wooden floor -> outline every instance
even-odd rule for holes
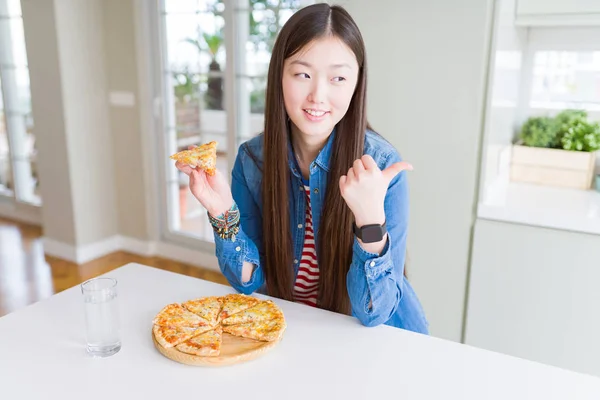
[[[0,317],[4,315],[51,296],[56,293],[74,286],[86,280],[119,267],[130,262],[136,262],[189,276],[196,277],[220,283],[228,283],[220,273],[157,257],[145,257],[123,252],[114,253],[93,261],[80,265],[44,255],[41,229],[37,227],[0,219]]]

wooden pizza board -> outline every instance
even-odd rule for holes
[[[271,342],[265,342],[234,336],[227,333],[223,333],[221,350],[219,356],[205,357],[193,355],[181,352],[175,348],[165,348],[159,344],[152,332],[153,341],[155,346],[161,354],[170,359],[183,364],[197,366],[224,366],[231,365],[255,359],[263,354],[275,346],[281,341],[282,335],[276,340]]]

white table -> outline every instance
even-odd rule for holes
[[[0,319],[0,399],[144,399],[322,399],[458,399],[463,400],[506,399],[600,399],[600,379],[386,326],[366,328],[353,318],[277,299],[286,316],[288,326],[282,342],[259,359],[235,366],[214,368],[184,366],[164,357],[153,347],[151,336],[151,319],[164,305],[200,296],[221,295],[232,292],[233,288],[136,264],[130,264],[106,274],[119,280],[123,348],[119,353],[107,359],[92,359],[85,354],[83,308],[80,287],[74,287]]]

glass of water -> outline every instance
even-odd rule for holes
[[[117,296],[117,281],[112,278],[100,277],[88,280],[81,284],[81,288],[84,299],[86,328],[86,349],[88,353],[94,357],[107,357],[115,354],[121,349],[120,330]]]

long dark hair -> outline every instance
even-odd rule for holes
[[[367,69],[364,43],[358,27],[343,7],[319,3],[299,10],[285,24],[275,42],[269,67],[266,94],[264,136],[262,193],[263,199],[263,240],[265,259],[264,271],[269,295],[293,301],[293,250],[289,217],[290,213],[288,200],[290,173],[288,165],[288,137],[290,133],[284,103],[282,83],[284,61],[299,51],[310,42],[331,35],[342,41],[353,51],[359,66],[358,81],[347,112],[337,125],[331,156],[327,191],[318,234],[317,252],[320,274],[317,305],[321,308],[343,313],[350,314],[350,305],[346,284],[346,278],[352,259],[353,234],[352,229],[353,216],[342,197],[338,187],[340,177],[346,174],[354,161],[363,155],[365,135],[368,124],[366,117],[366,89]]]

